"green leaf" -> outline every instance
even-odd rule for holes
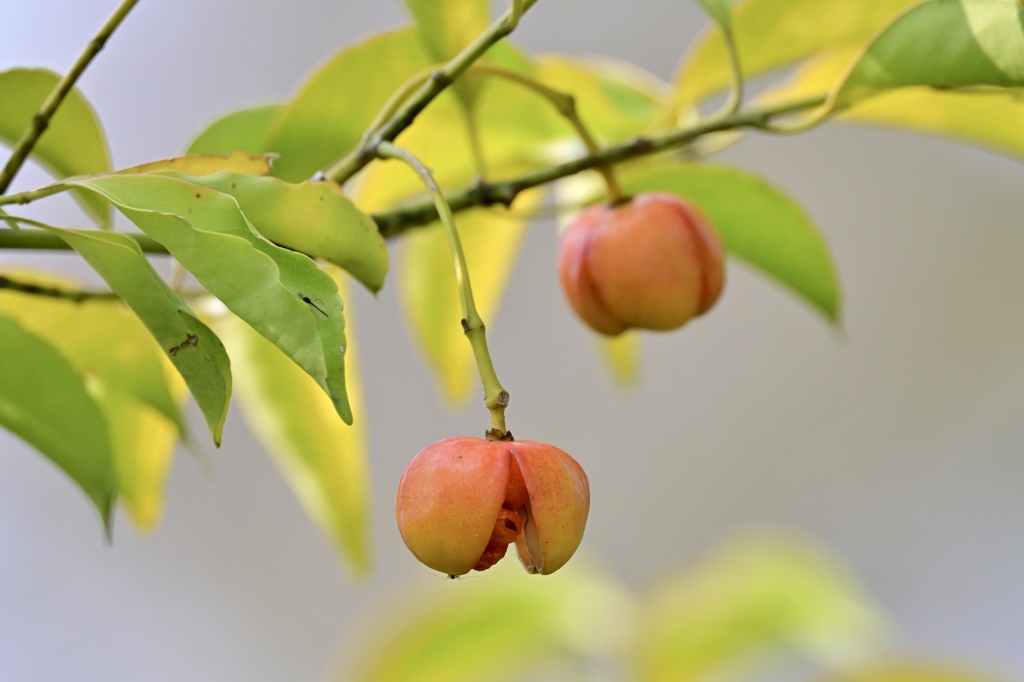
[[[79,175],[108,172],[110,164],[105,136],[95,112],[75,87],[66,96],[50,122],[47,129],[33,148],[32,157],[57,178]],[[41,69],[16,68],[0,73],[0,100],[5,104],[0,109],[0,140],[14,146],[30,125],[33,117],[60,80],[60,75]],[[109,226],[111,214],[109,205],[98,197],[76,193],[76,197],[101,225]]]
[[[231,371],[228,357],[219,339],[191,310],[182,298],[167,285],[149,263],[136,243],[124,235],[117,233],[50,228],[82,256],[139,317],[160,345],[187,384],[202,411],[215,443],[219,445],[231,395]]]
[[[930,0],[902,15],[877,36],[863,53],[842,84],[830,97],[833,108],[843,107],[884,90],[909,86],[952,87],[990,86],[1005,87],[1024,85],[1024,7],[1014,0]]]
[[[580,570],[577,563],[541,580],[524,573],[510,556],[476,580],[467,578],[448,586],[433,582],[417,593],[407,589],[399,595],[401,608],[385,621],[370,619],[348,647],[339,679],[372,682],[383,680],[418,682],[449,680],[534,679],[533,674],[544,666],[582,659],[610,666],[609,658],[623,651],[632,604],[629,595],[607,578]],[[545,675],[542,679],[572,679],[573,675]],[[553,668],[564,673],[574,668]]]
[[[798,204],[782,192],[755,175],[724,166],[672,163],[667,165],[639,167],[629,172],[624,179],[628,192],[664,191],[690,199],[706,213],[721,235],[729,251],[774,278],[809,302],[834,322],[838,318],[840,292],[835,268],[822,236]]]
[[[280,110],[267,133],[266,150],[278,153],[281,157],[275,162],[274,175],[289,181],[305,181],[355,147],[366,129],[387,100],[405,81],[431,64],[415,28],[380,35],[337,54],[309,78],[292,101]]]
[[[731,16],[733,0],[697,0],[709,15],[718,23],[723,26],[728,26],[731,21]]]
[[[331,403],[315,383],[282,353],[236,317],[229,316],[216,323],[235,362],[239,399],[250,426],[276,461],[307,513],[333,540],[357,572],[364,573],[370,566],[369,533],[369,487],[365,419],[347,427],[338,417]],[[347,371],[349,397],[356,410],[360,409],[360,389],[350,343]]]
[[[231,113],[213,122],[190,143],[187,150],[189,154],[203,153],[222,154],[238,151],[243,151],[252,154],[260,154],[265,152],[265,138],[271,123],[282,108],[278,105],[267,105],[244,109]]]
[[[816,549],[792,538],[766,535],[736,539],[722,547],[693,568],[667,578],[647,592],[637,637],[636,666],[639,679],[645,682],[663,682],[711,678],[744,665],[757,664],[756,672],[761,673],[771,660],[764,654],[792,653],[793,648],[829,662],[857,652],[875,639],[881,623],[878,615],[844,573]]]
[[[472,350],[461,325],[462,314],[450,248],[444,231],[439,224],[408,233],[403,239],[398,258],[398,293],[404,314],[429,363],[436,372],[445,398],[454,404],[464,404],[474,388],[480,386]],[[497,310],[528,225],[527,221],[484,209],[473,209],[457,214],[456,223],[468,267],[476,305],[488,329],[492,329]]]
[[[111,450],[104,414],[86,389],[83,379],[69,362],[42,338],[28,331],[11,318],[0,316],[0,408],[0,424],[31,444],[63,470],[79,485],[92,501],[108,529],[116,487]]]
[[[276,246],[256,233],[231,196],[172,178],[150,175],[85,178],[73,183],[103,195],[149,236],[163,244],[178,261],[231,310],[277,346],[310,375],[331,398],[339,415],[349,424],[352,418],[344,386],[345,339],[343,305],[334,282],[306,256]]]
[[[822,50],[849,45],[860,45],[902,11],[921,0],[828,0],[750,0],[738,6],[732,16],[731,27],[744,76],[747,80],[811,56]],[[729,86],[731,74],[725,42],[720,31],[713,29],[707,31],[697,40],[678,70],[676,81],[678,101],[684,105],[693,104]]]
[[[204,186],[234,197],[241,209],[258,233],[276,243],[311,256],[325,259],[346,270],[374,293],[383,285],[389,262],[387,247],[374,222],[343,195],[339,186],[332,181],[307,182],[292,184],[273,177],[257,177],[235,173],[221,173],[200,178],[192,178],[176,174],[166,175]]]
[[[174,367],[143,324],[116,299],[93,299],[77,302],[67,299],[4,291],[0,295],[0,312],[47,341],[71,364],[85,381],[86,389],[103,413],[119,498],[138,528],[149,529],[158,524],[163,508],[165,482],[176,443],[184,428],[180,412],[184,386]],[[27,271],[14,273],[19,281],[60,289],[75,290],[71,282],[47,273]],[[90,231],[85,238],[117,242],[126,238],[116,233]],[[142,297],[145,292],[131,294]]]

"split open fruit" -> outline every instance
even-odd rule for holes
[[[589,510],[590,492],[586,474],[574,458],[558,448],[541,442],[488,440],[470,437],[456,437],[433,443],[418,454],[407,467],[400,481],[396,505],[396,516],[401,536],[415,557],[430,568],[451,575],[462,575],[471,570],[485,570],[504,556],[510,543],[515,542],[519,557],[528,572],[550,574],[566,564],[581,542]]]

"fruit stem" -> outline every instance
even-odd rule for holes
[[[32,118],[30,124],[16,144],[9,159],[0,173],[0,195],[5,192],[31,152],[37,142],[48,127],[53,116],[66,96],[93,59],[102,49],[109,38],[136,4],[139,0],[124,0],[86,47],[67,74],[62,77],[48,96],[37,113]]]
[[[600,146],[578,114],[575,98],[569,94],[552,88],[527,75],[496,65],[478,63],[473,65],[469,71],[475,73],[499,77],[525,87],[546,99],[572,126],[585,147],[589,155],[600,153]],[[627,202],[629,198],[624,191],[615,173],[611,164],[601,164],[594,169],[602,175],[608,190],[609,200],[612,205],[619,205]]]
[[[476,308],[464,254],[450,207],[430,171],[414,154],[389,142],[383,141],[377,145],[376,155],[383,159],[396,159],[404,162],[415,172],[429,191],[446,232],[454,263],[456,279],[460,295],[463,329],[471,345],[485,393],[485,403],[491,414],[493,431],[503,435],[507,432],[504,413],[509,401],[509,394],[501,385],[497,377],[487,345],[484,324]]]

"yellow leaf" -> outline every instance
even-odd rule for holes
[[[879,627],[879,617],[841,570],[814,547],[796,539],[778,535],[752,535],[724,545],[693,568],[669,577],[649,591],[637,639],[636,665],[639,679],[648,682],[671,682],[709,678],[726,669],[735,671],[738,666],[767,663],[763,654],[796,649],[826,660],[856,652],[874,639]]]
[[[271,158],[266,155],[253,155],[245,152],[237,151],[227,154],[191,154],[181,157],[157,161],[119,170],[116,174],[143,174],[161,171],[174,171],[184,175],[203,176],[228,171],[260,176],[268,175],[271,170]]]
[[[352,426],[346,425],[337,414],[331,400],[309,376],[273,345],[236,317],[229,316],[213,322],[231,357],[236,394],[250,426],[272,456],[307,513],[332,539],[357,572],[364,573],[369,567],[369,479],[367,461],[365,416],[351,333],[351,310],[346,308],[348,346],[345,351],[347,392],[355,415]],[[345,282],[335,277],[343,295]]]

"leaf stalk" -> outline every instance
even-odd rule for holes
[[[485,327],[476,307],[464,254],[452,213],[442,192],[429,169],[412,153],[389,142],[380,142],[376,151],[377,156],[383,159],[397,159],[409,166],[417,175],[430,192],[435,209],[446,232],[454,263],[456,280],[460,296],[463,329],[471,345],[485,393],[485,403],[491,414],[492,428],[500,438],[507,432],[504,413],[509,401],[509,395],[498,380],[487,345]]]

